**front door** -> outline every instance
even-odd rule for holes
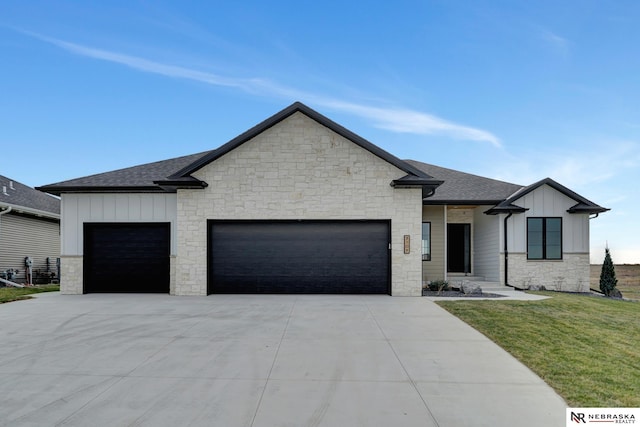
[[[471,273],[471,225],[467,223],[463,224],[447,224],[447,271],[453,273]]]

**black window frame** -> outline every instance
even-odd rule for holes
[[[563,260],[563,217],[527,217],[527,225],[526,229],[527,237],[527,260],[542,261],[559,261]],[[560,230],[559,229],[560,237],[560,248],[559,257],[549,257],[548,252],[549,245],[547,241],[547,222],[550,220],[559,220]],[[530,220],[542,220],[542,226],[541,234],[542,242],[542,252],[541,257],[532,257],[531,252],[530,231]]]
[[[421,231],[421,243],[422,261],[431,261],[432,247],[432,230],[431,221],[423,221]],[[427,223],[429,232],[428,233],[428,253],[425,254],[424,249],[425,249],[424,240],[425,242],[424,235],[424,227]]]

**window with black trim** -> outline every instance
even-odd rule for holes
[[[422,261],[431,261],[431,222],[422,222]]]
[[[527,259],[534,260],[558,260],[562,259],[562,218],[550,217],[529,217],[527,220]]]

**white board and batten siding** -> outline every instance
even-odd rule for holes
[[[523,253],[527,252],[526,217],[562,217],[562,235],[563,253],[585,254],[589,252],[589,214],[571,214],[566,211],[576,204],[576,201],[547,185],[543,185],[515,202],[516,205],[530,209],[524,213],[513,215],[509,220],[508,230],[509,248],[510,252]]]
[[[176,239],[177,200],[175,194],[132,193],[124,194],[115,194],[111,193],[97,194],[72,193],[62,195],[61,209],[62,249],[62,256],[83,256],[83,231],[85,223],[142,223],[171,223],[171,255],[175,257],[177,250]]]
[[[487,281],[499,282],[500,278],[500,261],[499,257],[500,243],[500,218],[495,215],[488,215],[483,213],[492,207],[490,206],[477,206],[474,211],[474,233],[473,240],[474,262],[474,275],[483,277]]]
[[[49,257],[50,271],[56,272],[56,260],[60,255],[60,227],[57,221],[48,221],[31,217],[9,213],[0,217],[0,272],[9,269],[17,269],[20,273],[13,278],[22,282],[25,276],[25,257],[30,257],[33,263],[32,268],[35,276],[35,270],[46,271],[46,261]]]

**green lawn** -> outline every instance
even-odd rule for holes
[[[439,301],[439,305],[477,329],[510,353],[535,372],[560,394],[571,407],[640,407],[640,303],[589,296],[548,292],[539,292],[553,298],[541,301]]]
[[[59,291],[59,285],[37,285],[39,286],[27,287],[23,288],[5,287],[0,288],[0,303],[4,303],[26,299],[31,298],[30,294],[45,292]]]

